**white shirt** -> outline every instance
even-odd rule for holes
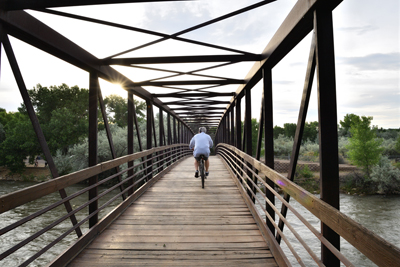
[[[210,149],[213,145],[213,141],[212,141],[211,137],[203,132],[200,133],[195,135],[191,140],[189,146],[190,150],[194,148],[193,156],[196,157],[203,154],[204,155],[208,157],[209,157],[210,153]]]

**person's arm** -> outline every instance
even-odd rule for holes
[[[189,147],[189,149],[194,150],[195,144],[195,138],[193,137],[190,142]]]

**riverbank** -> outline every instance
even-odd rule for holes
[[[44,167],[26,167],[24,171],[21,173],[16,173],[12,174],[6,167],[0,167],[0,180],[22,181],[43,182],[51,179],[51,174],[49,169],[50,168],[42,166]]]

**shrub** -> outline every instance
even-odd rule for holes
[[[389,194],[398,193],[400,190],[400,170],[394,167],[386,156],[382,156],[379,163],[372,168],[371,179],[377,186],[377,192],[380,194]]]
[[[305,165],[301,166],[297,165],[296,170],[296,177],[303,178],[312,178],[314,176],[312,171],[310,169],[308,165]]]
[[[274,140],[274,155],[279,157],[283,157],[287,158],[290,157],[291,151],[292,153],[293,143],[293,138],[284,136],[285,135],[279,135],[279,137],[278,138]]]

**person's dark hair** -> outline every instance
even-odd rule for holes
[[[199,129],[199,133],[203,132],[206,133],[207,132],[206,127],[200,127]]]

